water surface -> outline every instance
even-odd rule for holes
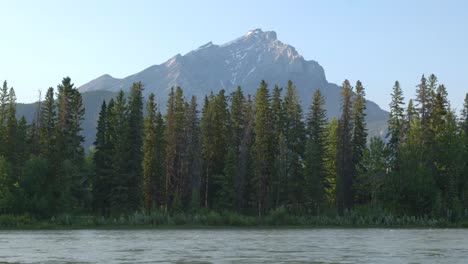
[[[211,263],[468,263],[468,230],[461,229],[307,229],[232,229],[228,230],[82,230],[60,231],[0,231],[0,263]]]

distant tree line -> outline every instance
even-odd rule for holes
[[[327,120],[325,100],[319,89],[315,91],[307,113],[303,112],[295,86],[290,80],[284,89],[276,86],[270,91],[266,82],[261,82],[254,96],[244,94],[240,86],[228,95],[225,90],[205,96],[202,107],[198,107],[196,97],[184,98],[182,87],[171,88],[163,116],[153,94],[144,103],[142,82],[133,84],[128,95],[121,90],[116,97],[101,104],[94,146],[87,155],[83,150],[80,124],[84,114],[81,96],[68,77],[55,89],[49,88],[44,100],[40,102],[36,117],[30,125],[23,118],[16,120],[16,100],[14,90],[5,82],[0,92],[0,213],[19,214],[29,213],[38,217],[46,217],[62,213],[93,213],[105,216],[123,214],[138,211],[195,212],[204,208],[216,211],[229,211],[261,217],[276,208],[286,208],[290,213],[317,215],[332,211],[342,214],[356,207],[380,208],[396,215],[443,217],[455,220],[468,215],[468,94],[459,119],[450,105],[445,88],[433,74],[427,78],[423,75],[416,91],[416,98],[405,107],[403,93],[397,81],[393,88],[386,138],[369,138],[366,126],[366,108],[365,89],[359,80],[353,88],[347,79],[342,84],[341,117]]]

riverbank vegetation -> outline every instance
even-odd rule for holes
[[[84,114],[81,96],[68,77],[55,89],[49,88],[44,100],[39,102],[36,117],[29,125],[24,118],[16,119],[16,100],[14,90],[5,83],[0,91],[0,227],[37,227],[162,226],[204,226],[208,225],[259,226],[291,225],[316,226],[464,226],[468,218],[468,94],[460,116],[451,108],[444,85],[439,84],[435,75],[422,76],[414,100],[409,100],[406,107],[399,83],[395,82],[391,99],[388,132],[381,137],[369,138],[367,133],[365,89],[359,80],[353,88],[347,79],[342,84],[341,117],[328,119],[324,107],[325,100],[318,89],[311,100],[310,108],[304,114],[294,84],[290,81],[284,89],[274,86],[271,92],[266,82],[262,80],[255,95],[245,95],[240,86],[228,95],[224,89],[206,96],[200,108],[195,97],[185,98],[181,87],[171,88],[166,107],[157,105],[153,94],[144,102],[142,83],[134,83],[128,94],[121,92],[108,102],[103,102],[99,116],[94,147],[86,154],[83,148],[80,124]]]
[[[46,219],[37,219],[29,215],[0,215],[0,228],[5,229],[139,229],[158,228],[162,229],[181,228],[195,229],[232,228],[320,228],[324,227],[329,228],[435,228],[468,228],[468,221],[462,220],[454,222],[443,218],[439,218],[408,216],[396,216],[387,214],[383,211],[355,210],[350,212],[346,211],[343,215],[332,214],[314,215],[292,215],[284,208],[278,208],[261,218],[238,214],[234,212],[219,212],[202,210],[196,213],[179,213],[169,214],[162,211],[154,210],[150,212],[137,212],[119,216],[107,217],[95,215],[81,215],[63,214]]]

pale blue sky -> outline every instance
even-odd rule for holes
[[[447,87],[452,105],[459,110],[468,88],[468,1],[374,1],[370,0],[296,1],[275,0],[261,1],[244,0],[228,1],[142,1],[50,0],[32,1],[0,1],[0,81],[6,79],[16,90],[19,102],[31,102],[37,99],[37,90],[45,91],[49,86],[56,86],[64,76],[70,76],[77,86],[106,73],[116,77],[125,77],[152,65],[161,63],[178,53],[184,54],[209,41],[220,44],[245,34],[250,29],[276,30],[279,40],[294,46],[305,58],[317,61],[324,67],[328,81],[340,84],[346,78],[353,82],[360,78],[367,90],[367,97],[387,110],[392,86],[396,79],[403,85],[406,98],[415,96],[415,86],[423,73],[435,73]]]

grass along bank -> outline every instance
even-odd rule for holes
[[[358,211],[346,212],[343,216],[333,215],[316,216],[312,215],[298,215],[290,214],[284,207],[272,211],[267,215],[261,218],[252,216],[248,216],[230,212],[203,211],[191,214],[183,213],[174,213],[170,214],[155,210],[149,213],[137,212],[131,214],[109,217],[90,215],[78,215],[64,214],[45,219],[37,219],[28,215],[0,215],[0,229],[95,229],[170,228],[215,228],[238,227],[332,227],[344,227],[348,228],[357,227],[422,228],[451,228],[468,227],[468,221],[466,217],[453,222],[443,218],[439,218],[407,216],[397,216],[381,213],[375,213],[363,214]]]

